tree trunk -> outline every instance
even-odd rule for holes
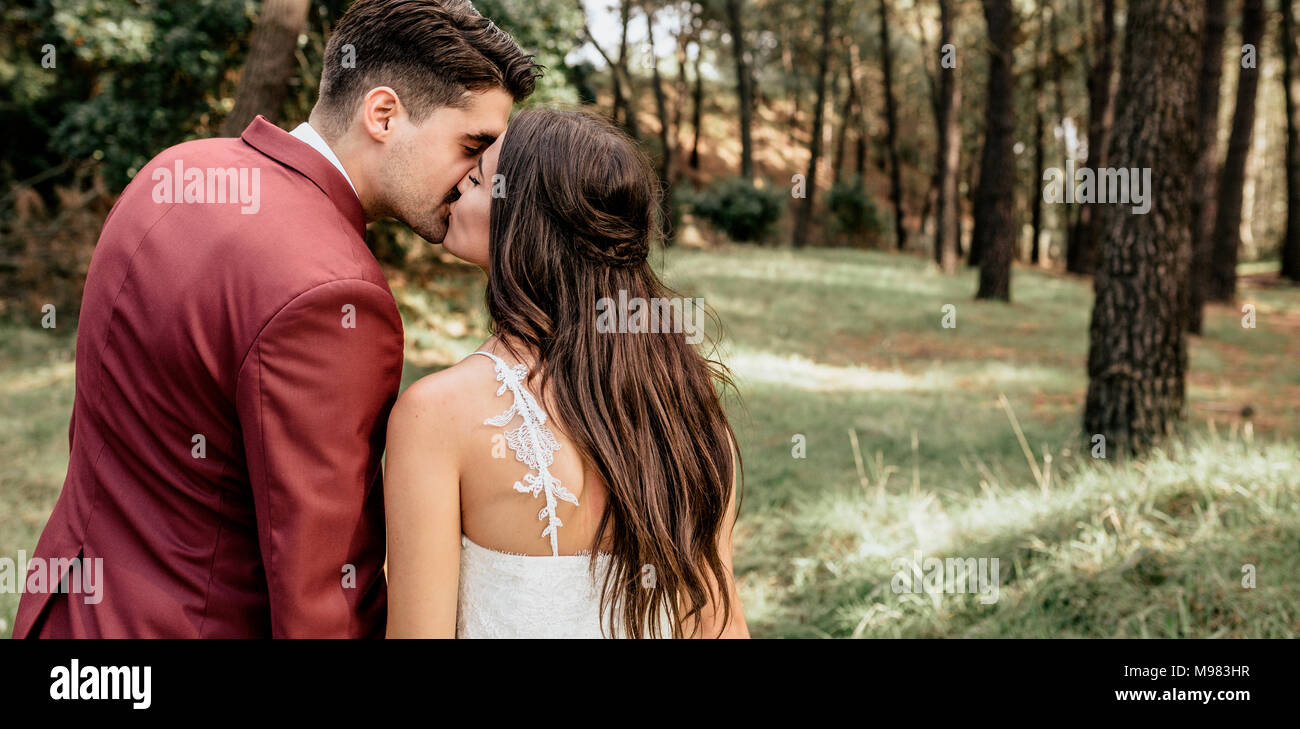
[[[689,45],[692,41],[694,20],[690,19],[691,30],[687,29],[687,22],[683,21],[676,39],[675,55],[677,66],[677,75],[674,82],[674,92],[672,120],[674,156],[680,159],[682,151],[681,146],[681,137],[682,123],[686,101],[689,90],[687,65]],[[679,161],[673,179],[675,183],[681,176]]]
[[[1255,117],[1255,101],[1259,72],[1258,67],[1239,69],[1235,112],[1226,157],[1220,178],[1215,223],[1211,240],[1212,250],[1205,296],[1207,300],[1229,302],[1235,297],[1237,260],[1241,239],[1240,233],[1243,191],[1246,178],[1246,165]],[[1261,49],[1264,13],[1261,0],[1244,0],[1242,14],[1242,44],[1255,46],[1257,63],[1262,60]]]
[[[1030,259],[1033,264],[1039,264],[1041,255],[1040,244],[1042,228],[1043,196],[1039,188],[1039,176],[1044,168],[1044,154],[1045,98],[1043,93],[1044,79],[1044,48],[1046,36],[1046,8],[1039,7],[1038,32],[1035,47],[1033,81],[1033,97],[1035,106],[1034,145],[1034,174],[1030,181],[1031,225],[1031,248]]]
[[[852,78],[852,66],[848,70],[848,80],[840,110],[838,128],[836,132],[832,168],[832,179],[834,184],[838,184],[842,178],[846,152],[848,131],[853,121],[853,105],[855,101],[855,90]],[[838,86],[838,78],[836,84],[831,85]]]
[[[1095,300],[1090,326],[1089,380],[1084,417],[1085,434],[1104,436],[1108,453],[1137,454],[1173,430],[1184,410],[1187,352],[1179,290],[1190,244],[1191,205],[1196,186],[1192,182],[1197,156],[1197,65],[1189,63],[1154,63],[1153,59],[1193,59],[1200,45],[1204,17],[1200,3],[1189,0],[1146,0],[1129,4],[1111,157],[1113,166],[1152,170],[1151,208],[1147,214],[1133,214],[1128,205],[1100,205],[1097,211],[1103,232],[1094,282]]]
[[[273,123],[278,121],[288,92],[288,82],[294,70],[294,57],[298,37],[306,22],[309,0],[264,0],[258,23],[252,35],[249,52],[239,80],[234,107],[222,124],[221,135],[227,137],[237,137],[259,113]]]
[[[937,234],[937,221],[932,217],[936,214],[938,202],[938,190],[941,183],[942,166],[940,161],[941,153],[937,143],[943,132],[939,127],[939,93],[936,72],[931,70],[928,61],[920,64],[927,83],[928,98],[933,119],[936,126],[936,148],[928,186],[919,218],[920,222],[917,232],[928,237],[932,241],[931,254],[937,264],[941,257]],[[913,18],[916,22],[918,44],[923,58],[930,60],[934,55],[928,44],[928,38],[919,14],[913,13]]]
[[[868,134],[865,111],[865,86],[858,86],[858,80],[851,76],[852,81],[858,89],[857,93],[858,99],[855,110],[857,136],[855,145],[854,162],[855,172],[865,187],[867,176],[867,156]],[[859,53],[859,47],[857,43],[851,43],[849,55],[851,65],[855,69],[862,69]]]
[[[1094,58],[1088,73],[1089,113],[1087,133],[1088,152],[1087,165],[1095,171],[1107,166],[1107,152],[1113,124],[1114,104],[1113,76],[1116,47],[1115,18],[1115,0],[1095,0],[1092,4],[1092,22],[1095,41]],[[1067,270],[1075,273],[1090,274],[1095,270],[1099,231],[1096,221],[1098,214],[1095,204],[1081,204],[1067,251]]]
[[[672,134],[666,95],[660,74],[653,30],[655,14],[648,2],[643,4],[642,9],[646,16],[648,47],[650,56],[653,88],[659,125],[659,137],[661,149],[661,159],[659,175],[662,192],[661,206],[663,235],[665,244],[671,242],[673,235],[672,214],[673,200],[672,175],[674,162],[673,149],[670,139]]]
[[[793,45],[790,35],[789,28],[783,25],[780,36],[781,56],[785,78],[793,80],[793,87],[790,91],[790,96],[792,101],[790,113],[787,120],[787,124],[792,127],[797,126],[799,122],[802,94],[802,82],[805,75],[796,68],[793,58]]]
[[[617,124],[623,125],[626,116],[625,107],[625,100],[622,88],[621,73],[617,61],[609,62],[611,79],[612,106],[611,119]]]
[[[1282,12],[1282,24],[1281,28],[1284,66],[1285,105],[1287,118],[1286,168],[1287,194],[1287,218],[1286,229],[1281,251],[1282,267],[1281,276],[1300,283],[1300,70],[1297,66],[1296,30],[1291,0],[1281,0]]]
[[[898,148],[897,109],[893,91],[892,68],[892,53],[890,41],[886,0],[879,0],[879,29],[887,127],[887,144],[890,162],[891,195],[894,211],[895,244],[898,251],[906,247],[907,237],[903,221],[905,216],[901,175],[901,163]]]
[[[860,130],[855,142],[854,149],[854,163],[853,167],[858,177],[863,180],[865,185],[867,170],[867,152],[868,138],[864,128],[865,126],[861,109],[859,109],[858,118]]]
[[[732,46],[736,69],[741,145],[741,175],[744,179],[752,181],[755,175],[752,140],[752,81],[746,57],[746,47],[741,9],[742,0],[726,0],[726,11],[729,30],[732,37]]]
[[[972,244],[972,256],[978,251],[980,271],[977,299],[1010,300],[1011,267],[1016,237],[1015,212],[1015,156],[1013,151],[1015,126],[1013,57],[1016,22],[1011,0],[982,0],[989,33],[990,51],[986,103],[986,130],[975,213],[975,227]]]
[[[979,253],[975,248],[975,212],[978,201],[978,178],[980,171],[980,160],[976,159],[976,152],[972,149],[968,149],[964,158],[964,179],[966,183],[966,206],[972,210],[972,218],[969,225],[963,221],[962,234],[963,255],[968,266],[975,267],[979,266]]]
[[[1210,244],[1217,192],[1217,168],[1218,120],[1223,61],[1223,47],[1226,25],[1226,0],[1207,0],[1205,4],[1205,22],[1198,87],[1198,123],[1197,130],[1198,156],[1194,178],[1197,182],[1191,210],[1191,261],[1183,294],[1187,307],[1186,326],[1189,333],[1198,334],[1202,333],[1205,288],[1208,284],[1208,272],[1212,251]]]
[[[823,0],[820,29],[821,45],[816,86],[816,98],[810,145],[810,158],[806,182],[806,194],[799,209],[798,220],[793,230],[792,244],[796,247],[803,247],[806,243],[806,236],[812,217],[816,187],[817,168],[822,144],[825,102],[827,93],[827,78],[830,59],[831,37],[831,19],[834,0]]]
[[[692,115],[693,139],[689,163],[691,168],[698,171],[700,166],[699,148],[701,136],[703,93],[701,67],[702,45],[696,42],[696,55],[693,62],[694,82],[692,105]]]
[[[1063,130],[1059,142],[1062,164],[1064,167],[1077,151],[1071,149],[1068,136],[1064,133],[1067,117],[1064,89],[1066,85],[1067,70],[1063,61],[1065,54],[1061,47],[1058,21],[1064,16],[1064,9],[1058,5],[1065,0],[1054,0],[1046,5],[1050,12],[1049,30],[1051,51],[1051,76],[1055,99],[1057,125]],[[1068,257],[1071,251],[1077,256],[1080,249],[1076,243],[1075,209],[1083,207],[1072,203],[1059,206],[1060,225],[1063,235],[1067,259],[1067,270],[1070,266]],[[1087,14],[1084,9],[1082,0],[1076,0],[1077,25],[1086,45]],[[1095,11],[1097,0],[1089,0],[1087,4]]]
[[[634,139],[639,139],[639,127],[635,105],[636,95],[631,82],[631,77],[628,71],[628,47],[627,38],[631,15],[631,0],[622,0],[620,7],[621,36],[614,87],[616,110],[616,119],[619,107],[622,111],[621,121],[629,135]],[[626,89],[617,81],[620,77],[626,81]]]
[[[938,159],[940,178],[938,188],[936,222],[936,246],[938,250],[938,261],[943,271],[950,274],[956,271],[960,250],[960,203],[959,186],[961,141],[959,120],[960,92],[956,68],[943,68],[941,64],[937,71],[939,82],[938,126],[939,130]],[[953,42],[952,0],[940,0],[940,49]]]

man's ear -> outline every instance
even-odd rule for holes
[[[386,143],[393,132],[392,123],[405,113],[403,106],[395,91],[388,86],[380,86],[370,90],[363,98],[361,114],[362,126],[366,133],[377,142]]]

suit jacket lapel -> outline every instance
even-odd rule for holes
[[[240,135],[243,141],[274,160],[297,171],[315,184],[353,225],[358,235],[364,239],[365,223],[364,212],[356,195],[348,181],[331,162],[310,146],[271,123],[259,114]]]

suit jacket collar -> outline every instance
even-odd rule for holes
[[[364,239],[365,225],[364,212],[358,198],[351,185],[333,164],[312,147],[271,123],[259,114],[242,133],[241,140],[272,159],[295,170],[312,181],[353,225],[358,235]]]

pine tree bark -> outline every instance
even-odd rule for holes
[[[753,180],[755,172],[753,157],[752,132],[752,118],[753,92],[750,72],[746,58],[746,47],[741,10],[741,0],[726,0],[725,6],[729,31],[732,38],[732,47],[736,70],[741,142],[741,176],[747,180]]]
[[[1065,132],[1067,117],[1064,88],[1067,84],[1067,69],[1064,60],[1065,55],[1060,42],[1059,22],[1064,13],[1058,4],[1064,0],[1054,0],[1046,6],[1050,9],[1049,29],[1051,52],[1051,76],[1054,93],[1057,125]],[[1060,206],[1059,211],[1063,232],[1068,271],[1070,251],[1077,255],[1081,249],[1076,243],[1077,222],[1076,208],[1082,208],[1082,204],[1068,203]],[[1088,27],[1088,10],[1085,10],[1085,4],[1095,12],[1096,0],[1085,3],[1081,0],[1075,1],[1077,27],[1082,30]],[[1063,167],[1072,156],[1069,137],[1063,132],[1058,139]]]
[[[1087,132],[1088,154],[1087,165],[1095,171],[1107,166],[1107,152],[1113,124],[1114,108],[1114,90],[1113,81],[1117,41],[1115,29],[1116,0],[1095,0],[1092,4],[1092,25],[1095,39],[1094,58],[1088,73],[1089,115]],[[1097,212],[1095,204],[1081,204],[1067,251],[1067,271],[1090,275],[1095,269],[1100,227],[1096,224]]]
[[[939,149],[938,160],[940,175],[937,200],[936,230],[939,265],[944,272],[950,274],[956,271],[960,250],[960,203],[959,186],[961,141],[959,120],[960,92],[956,68],[944,68],[941,63],[937,71],[939,78],[938,105]],[[942,59],[943,47],[953,43],[953,23],[952,0],[940,0],[940,53]]]
[[[660,72],[653,30],[656,13],[649,2],[643,2],[642,9],[646,16],[647,26],[648,48],[651,64],[653,89],[659,126],[658,134],[661,150],[659,177],[662,192],[661,203],[662,231],[665,244],[670,244],[674,236],[672,211],[673,207],[673,190],[672,179],[674,163],[674,146],[670,140],[673,133],[670,121],[667,99]]]
[[[1191,203],[1196,191],[1192,180],[1198,152],[1196,147],[1198,67],[1187,63],[1152,63],[1153,59],[1192,59],[1200,46],[1204,18],[1201,3],[1191,0],[1147,0],[1129,5],[1111,155],[1112,166],[1152,170],[1149,213],[1135,215],[1126,204],[1099,205],[1097,211],[1103,232],[1094,282],[1095,299],[1090,328],[1089,379],[1084,418],[1085,434],[1104,436],[1108,453],[1132,454],[1142,452],[1172,431],[1184,411],[1187,356],[1180,292],[1190,244]]]
[[[1039,8],[1038,33],[1035,46],[1033,80],[1033,96],[1035,108],[1034,141],[1034,175],[1030,181],[1031,227],[1031,248],[1030,259],[1033,264],[1039,264],[1041,256],[1040,252],[1042,228],[1043,196],[1039,188],[1039,174],[1044,168],[1044,135],[1046,103],[1043,91],[1044,81],[1044,50],[1046,35],[1045,9]]]
[[[628,32],[631,16],[631,0],[622,0],[620,7],[621,34],[614,87],[616,110],[616,119],[620,108],[622,113],[621,122],[632,139],[640,139],[639,126],[636,108],[636,95],[631,82],[631,76],[628,70]],[[619,82],[620,77],[624,83]]]
[[[787,119],[787,124],[791,126],[797,126],[799,121],[803,94],[803,83],[805,74],[796,68],[794,61],[793,43],[791,36],[790,29],[783,24],[780,30],[781,59],[785,77],[792,80],[793,84],[790,90],[790,97],[792,102],[790,113]]]
[[[1283,80],[1287,123],[1286,161],[1287,201],[1287,222],[1281,250],[1282,269],[1281,276],[1300,283],[1300,67],[1296,66],[1300,58],[1297,54],[1296,29],[1292,0],[1280,0],[1282,8],[1281,39],[1284,64]]]
[[[856,108],[857,135],[854,156],[854,169],[858,177],[866,185],[867,169],[867,147],[869,139],[864,107],[865,97],[865,80],[858,88],[858,101]],[[850,61],[854,68],[862,69],[859,47],[857,43],[850,43]]]
[[[697,41],[696,48],[696,53],[693,63],[694,83],[692,97],[692,116],[693,138],[689,164],[692,169],[698,171],[700,167],[700,161],[699,152],[701,136],[703,96],[703,89],[701,69],[702,46]]]
[[[977,298],[1009,301],[1011,297],[1011,267],[1015,243],[1015,158],[1013,150],[1015,125],[1013,60],[1016,22],[1011,0],[982,0],[989,33],[990,51],[986,104],[986,130],[975,213],[975,227],[972,245],[972,257],[978,251],[980,270]]]
[[[898,146],[897,109],[893,89],[892,58],[888,21],[888,12],[886,0],[879,0],[879,29],[887,127],[887,144],[890,162],[891,197],[894,209],[895,236],[896,248],[901,251],[906,245],[907,236],[903,221],[905,215],[901,174],[901,164]]]
[[[298,37],[306,22],[309,0],[265,0],[250,42],[250,50],[239,80],[234,107],[222,124],[221,135],[227,137],[238,137],[257,115],[262,115],[272,122],[277,122],[288,93],[288,82],[294,70],[294,57]]]
[[[1246,166],[1255,118],[1256,98],[1262,49],[1264,14],[1261,0],[1243,0],[1241,29],[1243,46],[1252,44],[1256,50],[1256,68],[1239,68],[1236,105],[1226,158],[1220,177],[1215,222],[1211,239],[1212,251],[1204,297],[1209,301],[1232,302],[1236,292],[1236,268],[1241,241],[1240,232],[1242,213],[1243,190],[1246,180]]]
[[[850,64],[846,74],[848,78],[840,110],[838,127],[835,133],[835,143],[832,166],[832,180],[834,185],[840,183],[843,177],[847,144],[848,132],[853,122],[853,110],[856,99],[856,91],[852,76],[853,70]]]
[[[692,20],[691,23],[683,23],[676,39],[675,56],[677,67],[677,73],[674,83],[672,122],[673,134],[672,140],[675,156],[680,159],[682,153],[680,137],[686,100],[689,92],[687,64],[689,46],[692,41],[693,31],[686,30],[687,25],[694,25]],[[674,177],[675,182],[680,176],[680,162]]]
[[[1198,334],[1202,333],[1204,300],[1212,251],[1210,244],[1217,197],[1218,159],[1218,120],[1223,62],[1223,48],[1226,26],[1226,0],[1205,0],[1205,20],[1198,87],[1198,124],[1197,128],[1198,156],[1194,179],[1197,183],[1191,210],[1191,258],[1184,293],[1187,309],[1186,324],[1188,333]]]
[[[939,189],[942,182],[943,169],[941,143],[943,132],[940,123],[940,108],[938,71],[931,71],[928,62],[921,65],[927,84],[928,98],[936,131],[936,148],[929,183],[920,216],[920,226],[917,232],[930,237],[932,257],[937,264],[941,264],[941,251],[937,220]],[[914,14],[917,24],[917,38],[923,57],[927,59],[937,56],[929,46],[927,35],[918,15]],[[936,67],[941,69],[943,58],[936,58]]]
[[[798,220],[793,228],[792,243],[795,248],[804,247],[815,201],[817,172],[822,143],[825,104],[827,93],[827,78],[830,59],[831,39],[831,22],[834,0],[823,0],[822,5],[820,30],[821,44],[816,85],[816,97],[810,145],[810,158],[805,187],[806,195],[799,208]]]

